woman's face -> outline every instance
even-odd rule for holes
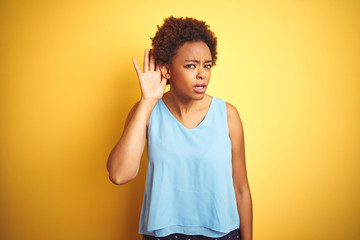
[[[189,100],[199,100],[203,98],[211,77],[212,58],[210,50],[206,44],[201,41],[196,42],[187,42],[180,47],[175,55],[174,55],[168,68],[169,77],[171,78],[170,83],[171,88],[170,91],[172,91],[179,97],[185,98]]]

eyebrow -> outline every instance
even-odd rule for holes
[[[184,60],[187,62],[193,62],[200,63],[200,61],[198,60]],[[205,63],[210,63],[213,61],[211,60],[206,60]]]

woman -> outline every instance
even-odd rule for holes
[[[234,106],[205,93],[210,80],[211,70],[217,59],[217,40],[214,34],[204,22],[191,18],[176,18],[168,17],[152,39],[153,50],[145,50],[143,72],[134,58],[133,61],[138,77],[141,89],[141,98],[132,108],[127,118],[122,136],[110,154],[107,165],[110,180],[117,185],[125,184],[133,179],[137,175],[146,140],[148,148],[148,166],[146,184],[140,221],[139,233],[147,240],[164,239],[184,239],[188,240],[219,239],[237,239],[248,240],[252,239],[252,201],[246,171],[243,128],[239,114]],[[170,90],[164,93],[166,83],[170,84]]]

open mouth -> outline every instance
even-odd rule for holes
[[[200,85],[195,85],[195,88],[198,89],[202,89],[206,87],[206,85],[204,84]]]
[[[196,93],[200,93],[201,94],[205,93],[207,85],[206,87],[206,84],[198,84],[194,86],[194,90]]]

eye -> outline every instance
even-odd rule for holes
[[[207,64],[206,66],[205,64],[205,68],[209,69],[213,66],[211,64]]]
[[[193,64],[189,64],[185,65],[185,68],[195,68],[195,65]]]

